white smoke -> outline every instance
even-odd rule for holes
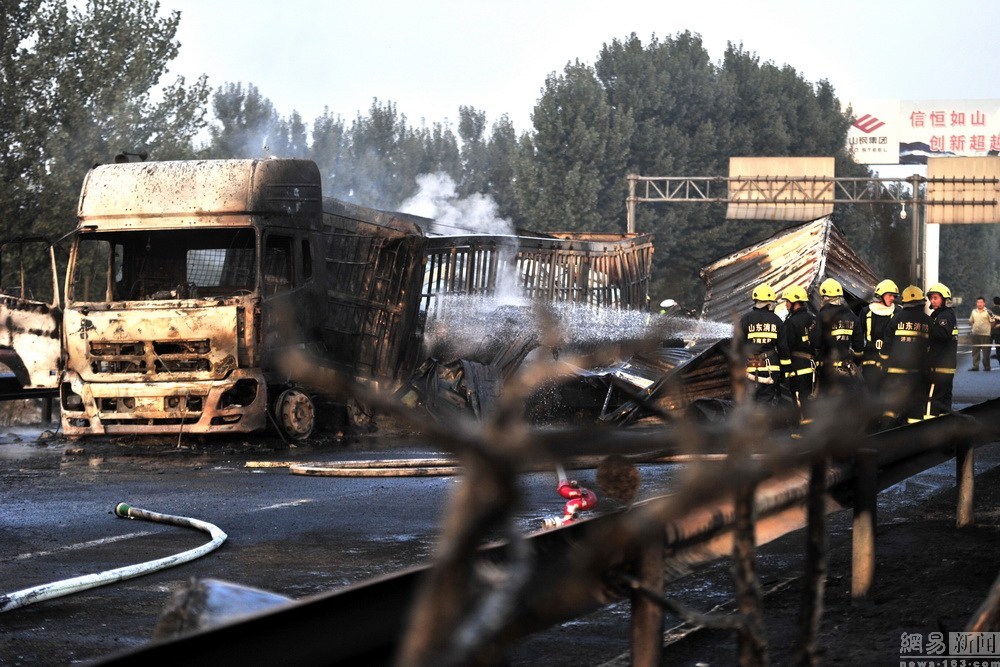
[[[435,220],[430,234],[459,236],[469,234],[505,235],[512,237],[513,243],[502,245],[498,251],[496,291],[489,299],[498,304],[511,304],[523,302],[523,292],[519,286],[516,263],[517,253],[516,232],[511,221],[500,216],[496,202],[491,196],[477,193],[464,198],[457,197],[455,181],[445,172],[417,176],[418,193],[402,203],[399,211]]]
[[[473,194],[464,198],[457,197],[455,181],[447,173],[440,172],[432,174],[424,174],[417,177],[418,193],[401,204],[400,211],[406,213],[433,219],[436,223],[430,232],[443,235],[482,234],[514,235],[515,231],[511,221],[500,216],[495,200],[487,194]]]

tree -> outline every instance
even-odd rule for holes
[[[499,215],[513,221],[516,226],[525,226],[525,219],[517,200],[515,167],[521,147],[514,127],[508,116],[504,114],[493,124],[491,134],[486,149],[487,154],[486,181],[483,193],[491,195],[497,203]]]
[[[489,188],[488,181],[489,159],[487,143],[485,134],[486,128],[486,113],[469,106],[460,106],[459,115],[458,132],[461,144],[462,175],[458,182],[457,193],[464,197],[473,194],[485,194]]]
[[[158,3],[141,0],[90,0],[81,7],[54,0],[20,0],[5,6],[0,45],[3,66],[0,87],[0,134],[3,140],[3,173],[0,212],[5,230],[9,233],[61,234],[72,228],[77,199],[85,172],[96,162],[107,162],[120,152],[146,152],[162,160],[192,155],[191,139],[203,126],[208,90],[204,76],[189,88],[182,77],[160,88],[162,75],[180,47],[174,36],[181,16],[177,11],[164,18],[158,15]]]
[[[321,176],[323,193],[328,194],[335,192],[334,183],[339,179],[344,180],[343,170],[347,168],[346,164],[349,138],[343,118],[338,115],[333,115],[327,106],[322,115],[313,122],[312,143],[310,147],[310,157],[317,163]]]
[[[243,158],[260,158],[266,156],[265,148],[271,149],[278,132],[280,119],[270,100],[262,95],[256,86],[248,84],[245,91],[242,83],[227,82],[212,95],[212,104],[216,121],[209,128],[210,136],[209,157],[222,159]]]
[[[562,75],[549,75],[532,116],[535,134],[522,143],[523,151],[515,165],[517,200],[530,224],[540,229],[594,231],[605,229],[609,220],[624,220],[624,170],[631,124],[628,116],[613,114],[605,93],[592,68],[577,62],[567,65]]]
[[[292,114],[286,119],[279,119],[269,139],[269,146],[271,154],[279,157],[298,158],[306,158],[309,154],[309,147],[306,127],[297,111],[293,110]]]

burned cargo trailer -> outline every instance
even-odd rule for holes
[[[518,286],[536,298],[577,301],[603,307],[642,308],[648,284],[652,247],[649,236],[556,234],[433,236],[431,220],[366,208],[322,197],[318,167],[308,160],[272,159],[129,163],[97,166],[85,178],[78,209],[78,228],[71,245],[63,298],[57,293],[53,248],[44,247],[52,290],[35,293],[26,282],[39,282],[39,261],[22,261],[26,252],[40,253],[37,241],[10,240],[0,245],[1,359],[18,377],[19,389],[59,391],[64,432],[71,437],[93,434],[247,432],[263,429],[270,418],[291,438],[307,437],[316,415],[308,388],[294,385],[278,368],[282,353],[299,349],[326,366],[385,383],[396,383],[420,364],[422,327],[442,294],[490,294],[505,269],[514,273]]]

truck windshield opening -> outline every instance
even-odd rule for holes
[[[70,301],[95,302],[138,301],[229,297],[253,293],[256,288],[256,240],[254,229],[237,229],[126,231],[83,233],[78,237],[69,293]]]

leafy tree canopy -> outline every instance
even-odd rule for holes
[[[0,218],[7,234],[61,234],[72,229],[80,186],[86,172],[94,163],[109,162],[120,152],[146,152],[161,160],[191,156],[193,137],[204,125],[208,87],[203,77],[189,87],[182,76],[164,85],[160,80],[180,47],[175,38],[180,13],[160,17],[157,3],[140,0],[91,0],[73,7],[57,0],[14,0],[5,4],[0,36],[0,186]]]

